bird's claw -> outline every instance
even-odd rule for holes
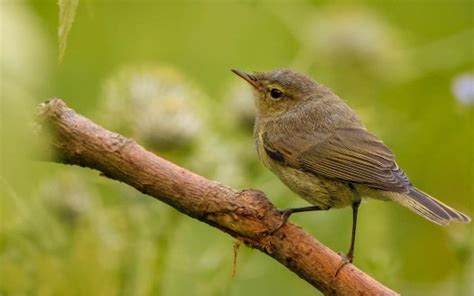
[[[337,276],[342,269],[345,265],[350,264],[353,262],[353,258],[354,258],[353,254],[350,253],[346,254],[340,254],[339,252],[339,254],[341,257],[341,262],[334,276],[337,277]]]
[[[291,211],[287,209],[282,209],[284,210],[279,210],[279,211],[281,215],[281,221],[275,229],[273,229],[270,233],[271,236],[273,234],[280,229],[286,224],[288,220],[290,215],[291,215]]]

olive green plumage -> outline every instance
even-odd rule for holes
[[[254,133],[258,154],[264,165],[277,175],[288,187],[311,203],[323,209],[338,208],[350,206],[361,197],[369,197],[378,199],[395,201],[427,219],[438,224],[445,225],[452,221],[467,223],[471,219],[466,215],[453,209],[414,187],[409,179],[396,163],[393,153],[380,139],[368,132],[356,115],[339,97],[326,87],[305,76],[286,69],[282,69],[264,73],[255,73],[249,74],[236,70],[232,70],[251,84],[255,88],[257,112]]]

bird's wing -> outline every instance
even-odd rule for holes
[[[273,137],[268,132],[262,136],[266,153],[275,160],[284,162],[288,165],[311,172],[315,174],[350,183],[358,183],[379,189],[398,192],[407,192],[411,185],[409,179],[397,165],[394,160],[394,156],[390,149],[380,140],[362,127],[337,128],[334,132],[323,137],[316,135],[312,137],[303,133],[293,133],[286,137]]]

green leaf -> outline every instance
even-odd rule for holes
[[[75,18],[77,6],[78,6],[79,0],[59,0],[59,25],[58,29],[59,53],[59,62],[61,62],[63,58],[66,49],[68,36],[73,23]]]

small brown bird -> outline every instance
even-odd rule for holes
[[[281,210],[285,220],[293,213],[299,212],[323,210],[352,206],[353,213],[352,237],[349,251],[345,257],[343,262],[352,262],[353,258],[358,209],[362,197],[369,197],[381,200],[397,202],[432,222],[442,225],[446,225],[453,221],[464,223],[470,222],[470,217],[444,204],[413,186],[408,178],[395,161],[393,153],[379,138],[368,132],[354,112],[336,95],[329,89],[308,77],[286,69],[280,69],[269,72],[257,72],[250,74],[237,70],[231,70],[252,85],[255,90],[257,111],[254,129],[254,136],[259,157],[265,166],[278,176],[283,183],[314,206]]]

